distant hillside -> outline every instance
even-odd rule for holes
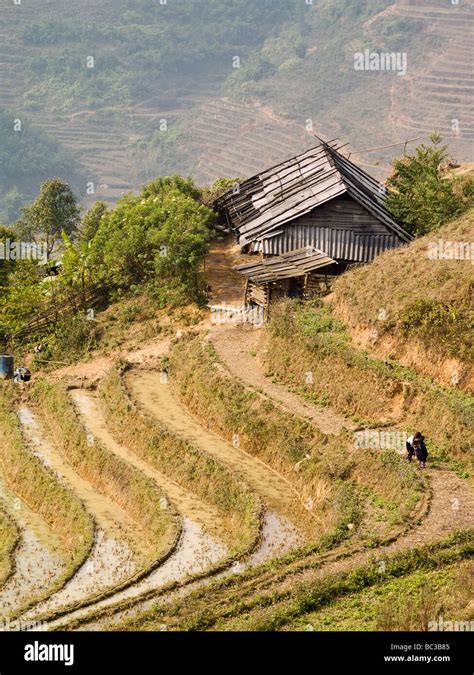
[[[47,135],[33,126],[29,118],[24,116],[17,118],[6,111],[0,110],[0,223],[12,222],[20,216],[20,207],[35,196],[41,183],[54,176],[59,175],[69,182],[78,193],[87,182],[85,170],[80,166],[77,155],[74,151],[66,147],[54,138]]]
[[[343,319],[356,342],[382,357],[392,357],[405,365],[410,366],[448,386],[459,386],[464,389],[472,389],[474,384],[473,333],[474,318],[472,292],[474,277],[472,259],[436,259],[438,249],[443,255],[458,255],[455,248],[448,246],[449,242],[457,244],[466,243],[464,254],[469,255],[471,251],[472,234],[474,230],[474,209],[459,219],[420,239],[403,248],[385,253],[368,265],[348,272],[336,281],[330,300],[335,303],[335,313],[338,318]],[[446,242],[444,248],[439,242]]]
[[[362,154],[358,151],[426,135],[435,130],[442,132],[457,160],[469,160],[474,129],[470,99],[473,88],[469,50],[472,13],[466,2],[455,7],[439,0],[315,0],[309,6],[299,0],[235,0],[231,3],[220,0],[174,0],[163,6],[154,0],[77,0],[73,3],[59,3],[54,0],[32,0],[3,8],[0,20],[0,108],[17,117],[27,117],[33,125],[76,153],[88,179],[79,185],[78,193],[84,205],[100,198],[113,201],[155,175],[175,173],[190,174],[203,185],[222,175],[247,176],[315,144],[313,134],[350,141],[354,159],[380,178],[386,176],[391,159],[402,151],[403,145]],[[394,72],[359,72],[354,69],[354,53],[366,50],[400,52],[407,55],[407,74],[401,78]],[[87,180],[95,182],[94,195],[86,195]]]

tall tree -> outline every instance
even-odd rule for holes
[[[87,212],[82,219],[80,230],[80,241],[84,243],[92,241],[99,228],[102,217],[106,214],[108,210],[107,205],[103,202],[97,201]]]
[[[58,178],[54,178],[42,184],[40,192],[34,203],[23,209],[24,216],[21,222],[22,231],[28,231],[34,239],[43,238],[46,245],[48,259],[54,248],[55,244],[61,237],[63,231],[70,237],[77,229],[80,221],[79,212],[74,194],[68,184]]]
[[[442,139],[438,134],[432,134],[432,146],[423,144],[417,147],[413,156],[406,156],[394,162],[394,171],[387,181],[389,192],[387,206],[394,216],[400,220],[411,233],[418,235],[422,235],[457,217],[469,207],[469,201],[458,187],[458,180],[442,168],[447,160],[447,146],[440,146]]]

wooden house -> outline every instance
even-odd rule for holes
[[[345,157],[330,143],[322,144],[240,183],[216,200],[214,205],[220,216],[220,222],[223,229],[234,233],[242,252],[249,254],[249,262],[236,268],[247,280],[246,301],[258,304],[268,308],[271,301],[284,296],[310,297],[323,284],[327,286],[334,277],[344,271],[350,265],[367,263],[383,251],[401,246],[411,241],[412,237],[388,211],[385,205],[386,188]]]

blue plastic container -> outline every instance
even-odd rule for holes
[[[0,355],[0,380],[12,379],[14,372],[14,357],[10,355]]]

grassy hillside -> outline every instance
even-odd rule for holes
[[[344,320],[356,341],[385,357],[392,355],[406,365],[411,366],[447,385],[454,385],[466,389],[473,387],[473,348],[472,329],[474,318],[472,302],[473,268],[471,260],[433,259],[435,245],[441,242],[471,242],[474,223],[474,209],[460,218],[403,248],[385,253],[369,265],[351,271],[337,280],[331,300],[334,304],[336,316]]]
[[[334,601],[323,608],[299,618],[286,626],[284,630],[303,631],[311,629],[315,631],[427,631],[430,627],[428,623],[443,612],[452,616],[454,621],[470,621],[472,614],[470,604],[473,588],[473,561],[465,560],[438,570],[420,570],[399,578],[393,578],[373,587]],[[413,600],[409,605],[404,601],[408,596]]]
[[[288,584],[288,573],[293,561],[287,558],[273,563],[268,569],[264,567],[244,573],[238,578],[213,583],[210,588],[200,589],[173,603],[159,604],[136,619],[127,620],[113,628],[123,630],[158,630],[160,625],[166,625],[168,631],[261,631],[296,630],[300,631],[343,630],[426,630],[426,615],[436,621],[440,615],[442,601],[455,620],[468,620],[471,615],[468,604],[469,588],[466,583],[472,573],[468,560],[472,555],[472,531],[467,531],[430,546],[416,547],[390,557],[382,575],[374,557],[368,565],[354,567],[350,571],[305,579],[294,585]],[[307,568],[317,568],[319,563],[306,561]],[[447,593],[451,594],[446,602]]]
[[[334,319],[329,307],[302,305],[294,301],[285,301],[276,306],[266,332],[260,355],[268,374],[289,385],[317,403],[329,406],[353,419],[363,428],[373,429],[382,427],[402,431],[425,430],[432,453],[442,457],[459,460],[467,465],[472,462],[471,433],[474,406],[472,396],[459,392],[453,387],[442,387],[429,378],[421,376],[413,369],[403,367],[399,363],[378,358],[368,351],[356,347],[342,322]]]

